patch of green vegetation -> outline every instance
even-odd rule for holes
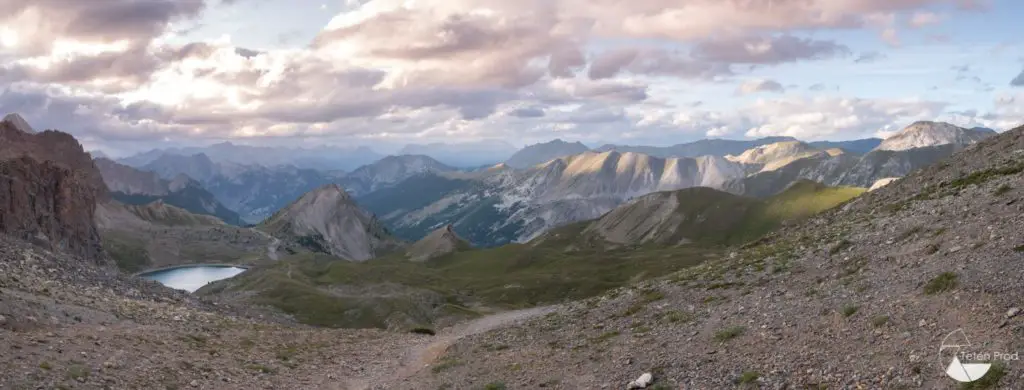
[[[278,371],[274,368],[263,364],[250,364],[245,366],[246,369],[254,371],[265,374],[274,374]]]
[[[736,384],[741,385],[746,385],[755,383],[760,377],[759,373],[755,371],[746,371],[741,374],[736,380]]]
[[[994,196],[1000,196],[1013,190],[1013,187],[1007,184],[1002,184],[993,191]]]
[[[951,272],[944,272],[929,281],[924,287],[925,294],[934,295],[955,289],[958,285],[958,274]]]
[[[446,357],[433,366],[431,367],[431,371],[436,374],[464,364],[465,363],[461,361],[453,358]]]
[[[115,262],[118,268],[127,273],[136,273],[144,270],[150,265],[150,260],[145,241],[126,234],[115,232],[103,232],[102,243],[104,249]]]
[[[996,388],[1003,377],[1007,376],[1007,367],[1005,363],[1001,361],[993,362],[989,370],[983,377],[976,381],[967,383],[962,383],[959,388],[962,390],[979,390]]]
[[[513,244],[497,248],[459,252],[424,262],[410,262],[402,256],[385,257],[361,263],[342,261],[330,256],[316,253],[303,253],[257,267],[232,279],[213,283],[198,291],[198,295],[235,291],[257,291],[253,302],[279,308],[304,323],[318,326],[355,328],[386,327],[385,318],[398,313],[411,318],[414,324],[432,324],[437,315],[473,317],[479,314],[463,307],[477,305],[513,309],[591,297],[653,275],[662,275],[703,262],[707,254],[718,249],[695,247],[645,248],[638,250],[607,250],[566,253],[563,247],[537,246]],[[330,293],[332,286],[377,286],[381,285],[402,286],[409,294],[388,294],[380,296]],[[658,300],[661,293],[648,290],[642,300]],[[447,305],[436,309],[430,305],[438,298]]]
[[[610,331],[602,334],[592,339],[592,341],[597,342],[603,342],[620,335],[620,332],[616,331]]]
[[[989,169],[978,171],[952,181],[949,185],[950,187],[959,189],[971,185],[979,185],[997,177],[1002,176],[1012,175],[1024,172],[1024,163],[1016,163],[1016,164],[1003,167]]]
[[[642,302],[647,303],[658,301],[664,299],[665,295],[661,291],[655,290],[649,290],[643,293]]]
[[[848,317],[852,316],[857,313],[858,309],[859,311],[859,306],[855,305],[847,305],[842,308],[841,312],[844,317]]]
[[[848,240],[844,239],[835,244],[829,248],[829,254],[834,255],[839,253],[853,245],[853,243]]]
[[[810,217],[847,202],[867,191],[863,188],[851,187],[830,187],[808,180],[803,180],[794,183],[784,191],[765,200],[763,204],[748,213],[744,222],[738,230],[730,235],[734,238],[731,242],[741,242],[757,238],[775,229],[784,222],[798,220]]]
[[[878,328],[884,326],[889,323],[890,317],[886,315],[879,315],[874,317],[873,317],[871,321],[873,327]]]
[[[288,346],[283,349],[279,350],[275,354],[275,356],[278,360],[287,362],[293,360],[298,353],[298,349],[294,346]]]
[[[506,350],[510,348],[510,346],[508,345],[502,344],[494,345],[490,344],[486,344],[481,347],[486,351],[490,352],[494,352]]]
[[[1016,252],[1024,252],[1024,245],[1021,245],[1014,248],[1012,249]]]
[[[719,331],[715,333],[714,338],[715,340],[723,343],[733,339],[743,334],[746,330],[746,328],[742,326],[734,326]]]
[[[85,380],[90,376],[91,372],[90,368],[82,364],[73,364],[68,367],[67,376],[69,379],[76,380]]]
[[[50,370],[52,369],[52,365],[48,362],[44,361],[40,363],[39,364],[39,368],[45,370]]]
[[[673,310],[665,313],[664,318],[667,321],[673,323],[684,323],[688,322],[693,321],[694,317],[693,314],[681,312],[677,310]]]
[[[493,382],[485,385],[483,389],[486,390],[504,390],[506,389],[506,385],[502,382]]]

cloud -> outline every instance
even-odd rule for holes
[[[867,51],[869,52],[864,52],[859,55],[854,61],[856,63],[868,63],[877,61],[886,58],[884,54],[878,51]]]
[[[393,0],[351,1],[309,42],[299,42],[301,31],[283,23],[270,39],[291,30],[290,48],[261,47],[256,44],[232,45],[230,38],[199,37],[219,20],[204,17],[207,4],[200,0],[51,0],[23,1],[0,0],[0,44],[17,44],[0,47],[0,111],[22,111],[39,125],[66,129],[85,138],[110,142],[190,142],[226,139],[384,139],[398,137],[436,137],[441,140],[528,135],[547,138],[554,131],[588,137],[642,139],[667,136],[736,135],[769,122],[750,108],[727,112],[704,110],[721,102],[708,100],[703,106],[675,102],[664,91],[674,83],[689,83],[697,90],[734,77],[739,78],[758,68],[850,56],[851,49],[839,42],[817,38],[825,30],[893,27],[889,14],[904,19],[943,0],[782,0],[766,1],[674,0],[602,1],[580,0]],[[750,91],[782,92],[782,83],[766,79]],[[212,0],[208,4],[236,3]]]
[[[748,122],[754,124],[744,135],[748,137],[781,136],[790,136],[802,139],[811,140],[827,138],[871,135],[881,131],[891,131],[897,128],[899,123],[907,123],[921,119],[932,119],[941,114],[948,104],[943,102],[911,99],[906,100],[890,99],[864,99],[829,97],[815,98],[785,98],[767,101],[760,101],[742,112]]]
[[[1023,71],[1013,79],[1010,82],[1010,86],[1017,87],[1024,87],[1024,71]]]
[[[521,108],[517,108],[509,112],[508,115],[513,117],[522,118],[540,118],[545,116],[546,114],[543,108],[537,107],[523,107]]]
[[[761,92],[766,92],[781,93],[785,91],[785,89],[779,82],[772,80],[751,80],[741,84],[737,90],[737,94],[751,94]]]
[[[831,41],[826,41],[801,38],[789,35],[767,37],[749,37],[709,40],[698,43],[693,52],[694,58],[701,61],[743,64],[777,64],[802,60],[811,60],[824,59],[848,55],[850,51],[847,46]]]
[[[946,17],[932,12],[922,11],[918,11],[913,14],[908,22],[909,25],[914,28],[921,28],[941,23]]]
[[[70,40],[86,43],[112,43],[122,41],[134,46],[147,43],[163,33],[171,22],[179,19],[196,17],[204,8],[203,0],[149,0],[145,1],[127,0],[81,1],[52,0],[36,0],[32,1],[6,1],[0,4],[0,24],[17,32],[18,43],[13,49],[24,54],[36,55],[48,53],[54,46]]]

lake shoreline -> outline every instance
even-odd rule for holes
[[[132,274],[133,277],[141,277],[145,275],[150,274],[184,268],[202,267],[219,268],[240,268],[248,271],[253,266],[239,264],[221,263],[196,263],[194,264],[183,264],[150,269]]]

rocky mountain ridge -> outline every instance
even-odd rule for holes
[[[177,174],[170,180],[164,179],[154,172],[143,171],[103,158],[94,160],[112,194],[113,198],[125,203],[135,205],[143,205],[153,202],[162,202],[185,209],[194,213],[213,216],[219,218],[228,224],[240,225],[242,221],[239,215],[222,204],[197,181],[182,173]]]
[[[926,121],[919,121],[910,125],[898,133],[886,138],[875,150],[880,151],[902,151],[917,148],[947,145],[955,145],[959,147],[970,145],[997,134],[996,132],[990,129],[981,128],[967,129],[946,123]]]
[[[75,139],[68,134],[52,130],[36,133],[25,132],[19,123],[6,120],[0,122],[0,206],[0,232],[36,243],[42,246],[74,254],[98,264],[107,264],[107,257],[103,250],[98,232],[93,221],[96,203],[107,198],[107,189],[89,155]]]
[[[294,247],[316,252],[325,253],[350,261],[366,261],[397,249],[403,244],[392,237],[374,215],[360,208],[346,191],[337,185],[326,185],[304,195],[289,206],[281,210],[257,228],[286,241]]]

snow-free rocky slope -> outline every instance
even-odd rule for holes
[[[885,139],[875,150],[900,151],[916,148],[944,145],[956,145],[960,147],[970,145],[997,134],[994,130],[981,128],[967,129],[946,123],[925,121],[920,121],[912,124],[898,133]]]
[[[451,224],[458,233],[477,246],[495,246],[516,241],[525,242],[552,228],[574,222],[596,218],[631,198],[655,192],[699,186],[720,188],[726,181],[745,176],[744,166],[719,157],[679,158],[662,159],[635,153],[603,152],[588,152],[557,159],[525,170],[498,169],[464,175],[422,176],[400,183],[395,187],[370,194],[360,199],[400,237],[414,242],[440,226]]]
[[[784,223],[811,216],[854,198],[865,191],[858,188],[833,188],[806,180],[795,183],[784,191],[765,200],[739,196],[705,187],[695,187],[676,191],[658,192],[638,198],[618,207],[596,220],[584,222],[552,230],[529,244],[540,245],[562,236],[575,236],[567,250],[576,250],[595,246],[603,248],[634,247],[654,244],[675,246],[693,243],[718,244],[740,243],[760,236]]]
[[[351,194],[357,197],[377,190],[384,187],[393,185],[410,177],[426,173],[436,173],[451,172],[457,170],[430,157],[419,155],[402,155],[400,156],[389,156],[371,164],[359,168],[347,174],[340,180],[340,184]]]
[[[1024,387],[1024,372],[1018,362],[999,362],[972,387],[960,384],[943,374],[949,363],[937,354],[943,338],[960,328],[983,351],[1011,353],[1024,349],[1024,316],[1020,316],[1024,248],[1024,133],[1024,126],[978,143],[948,159],[860,197],[840,207],[728,252],[727,256],[650,281],[569,305],[554,314],[505,329],[466,338],[450,347],[433,367],[394,387],[429,388],[450,385],[474,389],[489,383],[504,383],[509,389],[546,387],[568,389],[622,388],[646,371],[654,374],[655,387],[689,389],[750,388],[920,388],[925,389],[970,388],[1014,389]]]
[[[424,261],[450,254],[457,251],[466,250],[471,249],[471,245],[466,241],[457,235],[451,225],[447,225],[429,234],[421,240],[410,245],[406,251],[406,256],[412,261]]]
[[[258,231],[226,224],[221,219],[207,215],[196,214],[160,200],[142,205],[127,205],[112,199],[97,205],[95,221],[106,252],[121,271],[132,273],[162,267],[196,263],[219,264],[252,264],[264,260],[271,260],[277,256],[274,238]]]
[[[349,261],[364,261],[390,252],[400,247],[402,243],[391,236],[373,214],[359,207],[346,191],[337,185],[326,185],[308,193],[261,224],[258,228],[273,236],[287,241],[294,246],[316,252],[326,253]]]
[[[767,198],[777,194],[799,181],[810,180],[832,187],[842,186],[868,188],[880,179],[903,176],[915,170],[933,164],[970,144],[971,139],[954,139],[946,144],[938,126],[937,135],[926,137],[938,144],[903,150],[876,150],[862,155],[834,147],[822,150],[802,142],[785,139],[765,144],[758,143],[775,139],[748,141],[757,145],[726,157],[660,158],[633,152],[588,152],[556,159],[527,169],[515,170],[504,167],[467,173],[428,174],[411,178],[394,186],[361,196],[360,202],[380,217],[397,236],[410,241],[419,240],[439,226],[451,224],[458,233],[477,246],[488,247],[513,242],[526,242],[552,229],[572,223],[596,218],[628,200],[654,192],[704,186],[750,197]],[[911,126],[894,137],[923,132],[916,126]],[[717,140],[733,148],[737,143]]]

